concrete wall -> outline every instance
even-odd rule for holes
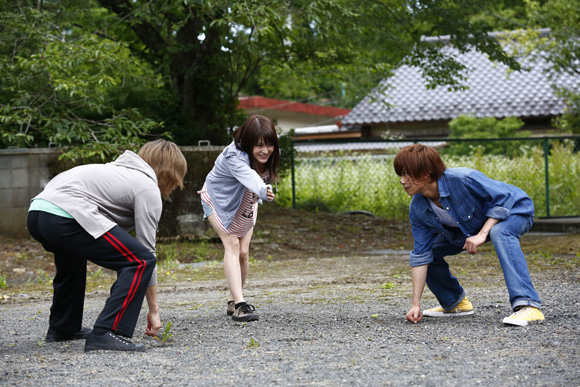
[[[15,237],[29,237],[26,225],[27,213],[30,201],[35,196],[40,193],[49,180],[60,171],[69,167],[63,168],[63,164],[57,160],[62,150],[56,148],[49,149],[0,149],[0,235]],[[159,227],[159,237],[171,237],[182,235],[201,237],[207,229],[208,224],[203,222],[203,212],[197,192],[203,185],[206,176],[213,166],[214,161],[224,148],[223,146],[207,146],[203,147],[181,147],[188,162],[188,172],[185,179],[185,188],[181,191],[177,190],[164,203],[164,208]]]
[[[56,160],[61,151],[54,149],[2,149],[0,155],[0,234],[15,237],[29,237],[26,225],[26,218],[30,199],[40,192],[50,178],[50,168]]]
[[[203,210],[201,204],[200,197],[197,193],[203,186],[206,176],[213,167],[215,160],[223,150],[225,146],[204,146],[200,147],[181,147],[182,152],[186,158],[188,166],[188,171],[184,183],[184,189],[175,191],[165,202],[159,228],[159,237],[187,236],[202,237],[209,226],[208,222],[203,222]]]

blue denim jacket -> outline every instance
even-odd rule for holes
[[[437,183],[440,196],[439,202],[454,220],[459,228],[454,230],[443,225],[432,209],[428,200],[421,194],[416,194],[412,197],[409,212],[414,240],[414,249],[410,255],[410,263],[412,267],[430,264],[433,260],[432,247],[437,237],[442,234],[452,245],[463,246],[467,237],[477,235],[489,217],[501,220],[507,219],[511,215],[534,216],[534,204],[530,197],[521,189],[512,185],[491,179],[475,169],[462,168],[447,168]]]

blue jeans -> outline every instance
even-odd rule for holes
[[[512,309],[524,305],[540,308],[541,302],[537,293],[533,286],[525,257],[520,245],[519,238],[530,229],[534,219],[526,216],[513,215],[498,223],[491,229],[489,237],[494,246],[500,262],[509,294]],[[450,310],[454,308],[462,301],[465,296],[464,290],[457,279],[451,273],[448,265],[444,258],[446,256],[455,255],[463,251],[462,246],[456,246],[450,243],[441,235],[435,242],[433,246],[433,262],[428,265],[427,282],[428,287],[438,300],[441,306],[446,310]]]
[[[204,220],[208,218],[213,212],[212,208],[206,203],[202,200],[201,201],[202,206],[204,213]]]

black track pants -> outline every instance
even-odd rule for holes
[[[155,255],[132,236],[117,226],[95,240],[73,219],[65,218],[41,211],[30,211],[28,215],[28,229],[33,238],[39,241],[47,251],[54,253],[56,273],[53,283],[54,293],[49,322],[52,329],[64,335],[77,332],[81,329],[86,281],[86,260],[117,272],[117,279],[112,287],[104,308],[94,324],[95,327],[115,331],[127,337],[132,337],[151,276],[156,263]]]

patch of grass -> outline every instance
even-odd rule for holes
[[[37,275],[35,281],[36,283],[44,285],[50,285],[52,282],[52,277],[49,273],[45,272],[42,268],[37,270]]]
[[[16,260],[21,261],[28,260],[30,258],[26,252],[22,252],[16,256]]]
[[[103,268],[94,264],[90,263],[87,268],[88,270],[86,289],[89,292],[95,291],[99,289],[108,289],[114,282],[116,278],[116,274],[113,270],[105,269],[103,271]]]
[[[254,338],[250,338],[250,340],[249,344],[246,345],[246,348],[251,349],[257,349],[261,347],[260,343],[256,340]]]
[[[179,268],[180,264],[181,264],[179,260],[171,258],[172,259],[165,259],[157,262],[158,271],[161,272],[169,272],[175,269]]]
[[[545,259],[551,259],[553,257],[551,249],[547,249],[549,250],[543,252],[539,252],[540,255]]]
[[[546,236],[538,235],[530,236],[526,234],[521,239],[521,243],[523,251],[528,254],[533,253],[540,253],[547,254],[548,252],[552,255],[557,255],[564,254],[575,255],[580,252],[580,235],[576,234],[552,235],[546,234]]]
[[[205,240],[198,241],[184,240],[178,240],[174,241],[165,241],[157,243],[157,254],[158,264],[166,260],[170,262],[178,261],[181,263],[201,262],[217,260],[223,258],[223,247],[218,243],[212,243]]]
[[[91,271],[89,275],[89,280],[99,280],[105,277],[101,267],[98,267],[98,269],[94,271]]]

